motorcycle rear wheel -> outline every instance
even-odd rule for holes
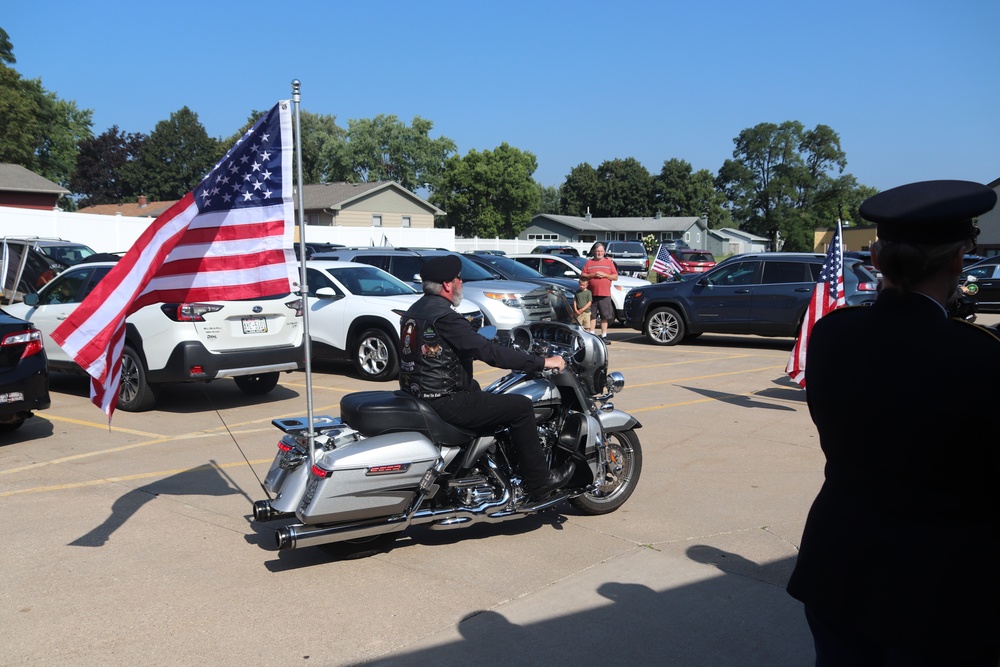
[[[611,460],[606,478],[599,492],[589,493],[570,499],[570,503],[584,514],[593,515],[607,514],[616,510],[626,502],[634,490],[640,476],[642,465],[642,453],[638,437],[634,430],[612,432],[608,436]]]

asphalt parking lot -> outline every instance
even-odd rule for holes
[[[822,481],[823,458],[800,389],[783,374],[792,340],[704,335],[690,344],[667,348],[648,345],[637,331],[612,328],[611,369],[623,372],[627,386],[614,403],[638,418],[645,465],[637,491],[619,512],[599,517],[581,516],[566,504],[536,517],[452,531],[412,528],[389,551],[361,559],[339,560],[320,548],[275,552],[272,526],[251,523],[251,501],[264,497],[256,476],[264,476],[280,435],[270,419],[305,414],[305,375],[285,374],[278,388],[264,398],[244,396],[231,381],[175,387],[164,393],[155,412],[116,414],[111,428],[88,399],[85,379],[53,375],[51,407],[0,442],[0,551],[3,555],[0,664],[135,665],[326,665],[525,664],[804,665],[813,661],[811,639],[799,606],[784,590],[809,505]],[[340,397],[351,391],[395,387],[352,378],[348,364],[318,364],[314,378],[315,413],[337,415]],[[476,377],[489,381],[501,372],[481,365]]]

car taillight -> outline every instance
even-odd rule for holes
[[[295,317],[303,317],[303,298],[298,298],[291,301],[285,302],[285,306],[290,309],[295,311]]]
[[[862,282],[858,284],[858,291],[878,291],[878,283]]]
[[[22,359],[32,356],[42,351],[43,347],[41,333],[37,330],[27,330],[5,335],[0,343],[1,347],[10,347],[20,345],[25,345],[21,355]]]
[[[161,305],[162,312],[171,320],[177,322],[200,322],[204,321],[204,314],[221,311],[224,306],[217,304],[195,303],[166,303]]]

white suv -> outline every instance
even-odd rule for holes
[[[351,359],[359,376],[372,382],[394,379],[398,373],[400,313],[406,311],[421,295],[409,285],[375,266],[351,262],[324,260],[308,260],[307,275],[310,336],[313,356],[347,357]],[[483,323],[483,314],[475,304],[464,300],[456,309],[478,329]]]
[[[158,385],[180,382],[204,382],[232,376],[240,389],[253,396],[267,393],[275,387],[281,371],[294,371],[303,365],[302,301],[294,293],[250,300],[150,304],[127,318],[121,377],[117,407],[128,412],[151,409],[155,403]],[[76,264],[64,271],[35,294],[26,295],[24,302],[3,306],[8,313],[31,322],[41,331],[50,369],[72,372],[83,371],[50,336],[115,264],[111,261]]]
[[[582,270],[575,265],[574,258],[563,255],[553,254],[510,254],[509,257],[534,269],[546,277],[566,277],[579,279]],[[651,285],[650,281],[642,279],[620,275],[618,280],[612,282],[611,297],[615,307],[616,319],[621,322],[625,322],[624,309],[624,302],[626,294],[633,288]]]

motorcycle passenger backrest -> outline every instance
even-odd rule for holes
[[[349,394],[343,397],[340,404],[341,419],[366,437],[371,437],[387,433],[414,431],[424,434],[433,442],[439,445],[460,446],[468,443],[475,437],[473,433],[446,423],[425,403],[402,391],[368,391]]]

